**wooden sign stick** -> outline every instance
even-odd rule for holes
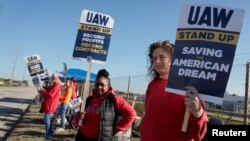
[[[92,64],[91,61],[88,61],[88,67],[87,74],[84,86],[84,93],[82,97],[82,102],[81,107],[80,114],[84,113],[86,100],[89,95],[90,83],[90,77]],[[82,121],[84,120],[80,119],[79,120],[78,125],[80,126],[82,125]]]
[[[184,116],[184,118],[181,130],[183,132],[187,132],[187,128],[189,119],[190,113],[188,110],[188,108],[186,108]]]

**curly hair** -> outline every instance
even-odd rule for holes
[[[155,42],[150,45],[148,49],[148,58],[147,56],[148,62],[148,77],[149,75],[152,79],[156,79],[159,78],[160,74],[155,71],[153,67],[153,53],[155,49],[160,48],[162,48],[172,59],[172,56],[174,48],[174,44],[170,43],[170,41],[166,40],[162,40]]]

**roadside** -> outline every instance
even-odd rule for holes
[[[27,111],[20,121],[17,124],[15,128],[7,139],[7,141],[42,141],[47,140],[42,137],[43,136],[45,132],[44,129],[43,118],[43,114],[39,113],[40,108],[40,104],[36,105],[32,104]],[[55,132],[54,136],[49,140],[56,141],[74,141],[74,137],[77,131],[71,128],[66,124],[66,130],[59,133]],[[139,141],[139,139],[137,138],[133,138],[132,141]]]
[[[36,105],[32,104],[27,111],[21,120],[17,124],[15,128],[8,138],[7,137],[7,141],[42,141],[46,140],[41,136],[43,136],[45,132],[44,128],[43,119],[43,114],[41,113],[39,113],[40,108],[40,104]],[[55,134],[51,140],[56,141],[73,141],[74,139],[74,135],[76,134],[76,130],[71,129],[67,126],[65,131],[59,133],[55,133]]]
[[[0,90],[0,141],[1,141],[5,140],[9,133],[12,131],[19,119],[21,119],[22,115],[24,114],[26,110],[32,102],[35,97],[36,97],[37,93],[35,88],[33,87],[1,87]]]

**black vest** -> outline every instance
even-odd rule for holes
[[[111,92],[104,100],[101,105],[101,117],[100,124],[99,141],[112,141],[117,140],[113,138],[114,128],[115,125],[117,120],[118,114],[115,109],[114,104],[115,97]],[[90,102],[93,98],[92,96],[91,96],[87,98],[86,103],[86,107],[88,106]]]

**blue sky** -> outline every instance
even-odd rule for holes
[[[115,0],[72,0],[74,1],[66,0],[0,0],[0,77],[10,78],[18,48],[20,49],[19,51],[14,74],[14,79],[22,80],[25,71],[25,79],[29,79],[29,74],[24,62],[24,57],[35,54],[40,54],[43,67],[49,69],[53,74],[56,70],[63,71],[63,62],[68,63],[68,68],[76,68],[87,69],[87,63],[72,59],[73,50],[77,33],[77,27],[79,23],[82,9],[86,9],[107,14],[113,17],[115,21],[108,54],[106,65],[92,64],[92,72],[96,73],[100,68],[106,68],[110,73],[112,77],[143,74],[147,74],[147,61],[146,59],[147,49],[150,43],[164,39],[168,39],[173,43],[175,40],[175,35],[181,9],[182,3],[195,3],[214,4],[227,7],[240,8],[245,10],[244,22],[240,36],[236,52],[236,57],[248,52],[250,27],[249,0],[193,0],[125,0],[121,1]]]

